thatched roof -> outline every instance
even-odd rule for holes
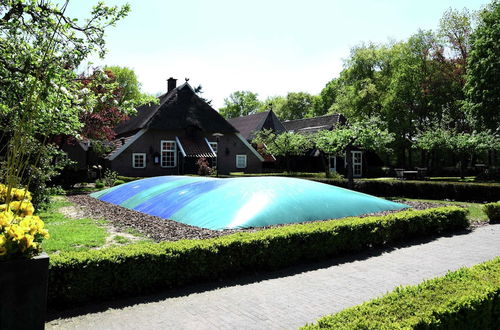
[[[115,129],[117,138],[131,134],[145,128],[150,128],[164,130],[174,130],[183,129],[190,126],[195,126],[206,132],[233,133],[238,131],[230,124],[215,110],[198,96],[187,82],[182,85],[164,94],[159,97],[159,103],[154,105],[145,105],[138,108],[136,115],[121,123]]]
[[[331,115],[328,115],[310,118],[301,119],[295,120],[291,120],[283,122],[283,124],[288,132],[289,131],[300,133],[313,133],[322,130],[331,130],[336,128],[341,125],[345,124],[346,119],[343,115],[339,114],[335,114]]]
[[[281,133],[287,130],[276,116],[273,111],[267,111],[239,117],[229,119],[228,122],[238,130],[243,137],[247,140],[252,140],[257,132],[263,129],[271,129],[277,133]]]

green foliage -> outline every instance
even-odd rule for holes
[[[0,12],[3,16],[0,20],[0,74],[2,78],[0,92],[0,131],[2,131],[0,154],[7,155],[0,180],[5,182],[9,190],[20,185],[27,187],[41,178],[44,170],[39,163],[44,161],[43,148],[33,151],[36,141],[43,146],[51,136],[61,134],[75,134],[80,127],[79,114],[87,109],[93,102],[87,102],[89,98],[77,79],[74,71],[84,59],[96,51],[103,57],[105,51],[103,38],[106,28],[126,16],[130,9],[128,5],[121,7],[107,7],[101,2],[94,6],[89,18],[80,24],[78,20],[64,15],[69,0],[62,5],[44,1],[18,0],[7,0],[0,3]],[[38,176],[33,179],[29,174],[38,170]]]
[[[157,103],[158,99],[155,97],[141,92],[141,85],[137,78],[135,72],[131,69],[127,67],[113,66],[105,66],[103,71],[111,71],[113,77],[116,81],[119,87],[122,91],[120,96],[120,100],[118,100],[119,105],[130,104],[128,107],[131,108],[135,108],[143,104],[150,103]],[[131,111],[126,111],[124,112],[128,113]]]
[[[252,233],[239,233],[214,239],[140,244],[80,252],[69,252],[51,256],[49,276],[49,304],[59,305],[131,295],[135,295],[207,280],[213,280],[259,270],[279,269],[291,265],[312,260],[322,260],[337,255],[354,252],[403,240],[450,231],[465,229],[468,225],[466,217],[467,210],[456,207],[448,207],[421,211],[407,211],[381,217],[351,218],[273,228]]]
[[[315,102],[316,102],[315,97],[307,93],[303,92],[292,92],[288,93],[285,101],[275,112],[278,117],[282,120],[290,120],[301,119],[307,117],[311,117],[314,112]]]
[[[108,187],[112,187],[117,179],[118,181],[118,174],[117,172],[110,169],[106,169],[104,173],[104,175],[102,179],[103,184]]]
[[[477,129],[489,128],[494,131],[498,129],[498,123],[500,123],[500,85],[497,80],[500,75],[500,58],[498,55],[500,52],[500,26],[498,23],[500,20],[500,1],[494,0],[481,12],[478,26],[471,35],[471,47],[467,64],[467,69],[465,91],[467,97],[465,108],[470,117],[470,120],[474,122]]]
[[[105,186],[104,182],[103,182],[99,180],[98,179],[95,183],[95,187],[98,189],[101,189],[105,187]]]
[[[336,314],[319,319],[316,324],[303,327],[302,329],[493,329],[497,328],[500,315],[500,309],[498,304],[500,297],[500,256],[494,259],[469,268],[463,268],[440,277],[427,281],[415,286],[399,287],[384,296],[344,310]]]
[[[396,196],[400,197],[426,199],[441,200],[449,200],[479,202],[485,202],[496,201],[500,195],[500,184],[490,183],[442,182],[412,181],[396,180],[358,180],[354,181],[354,185],[351,189],[369,194],[386,197],[392,197]],[[317,181],[347,188],[349,182],[343,180],[313,179]]]
[[[118,179],[113,182],[113,186],[115,186],[120,185],[125,183],[125,181]]]
[[[262,103],[258,99],[258,94],[247,91],[236,91],[229,96],[229,98],[224,99],[224,107],[219,109],[219,113],[226,119],[249,115],[257,112],[262,108]]]
[[[497,201],[499,202],[485,204],[484,207],[484,211],[487,215],[489,219],[490,223],[500,223],[500,201]]]
[[[309,136],[291,132],[286,132],[279,134],[274,133],[272,130],[266,130],[264,129],[256,134],[255,139],[251,142],[256,143],[262,143],[266,145],[266,151],[273,155],[280,156],[302,155],[313,146]]]

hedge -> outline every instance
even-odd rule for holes
[[[500,194],[500,184],[496,183],[476,183],[444,182],[410,181],[400,180],[355,180],[353,189],[365,193],[385,197],[391,197],[395,196],[409,198],[432,199],[444,200],[445,199],[460,201],[479,202],[488,202],[497,201]],[[346,188],[348,187],[347,180],[312,179],[316,181]]]
[[[486,204],[484,206],[484,210],[488,217],[490,223],[500,223],[500,201],[498,201],[498,202]]]
[[[65,252],[51,256],[49,276],[49,305],[54,306],[142,294],[202,281],[214,280],[259,270],[272,270],[307,261],[321,260],[344,253],[360,251],[373,246],[379,246],[403,240],[450,231],[461,230],[468,227],[467,210],[459,207],[445,207],[420,211],[406,211],[378,217],[351,218],[285,226],[249,233],[239,233],[212,239],[154,243],[141,243],[125,246],[79,252]]]
[[[316,324],[303,327],[302,329],[432,329],[498,329],[500,318],[500,256],[494,259],[469,268],[463,268],[441,277],[426,281],[416,286],[400,287],[384,296],[344,310],[336,314],[324,317],[318,320]]]

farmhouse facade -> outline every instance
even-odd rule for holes
[[[106,166],[122,175],[129,176],[149,176],[195,174],[199,171],[197,163],[200,159],[205,159],[213,167],[218,166],[218,173],[225,174],[235,171],[254,172],[260,172],[262,168],[263,157],[256,151],[240,133],[215,110],[195,93],[193,89],[187,82],[177,87],[175,79],[171,78],[168,81],[168,91],[159,97],[158,104],[141,106],[137,110],[137,114],[118,125],[114,130],[117,134],[113,144],[113,150],[106,156]]]

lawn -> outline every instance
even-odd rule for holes
[[[64,207],[73,206],[64,196],[53,196],[47,209],[38,214],[44,222],[47,229],[49,230],[50,238],[42,243],[44,251],[50,254],[61,251],[76,251],[103,247],[106,245],[121,245],[128,244],[138,240],[145,240],[144,238],[138,237],[138,233],[127,231],[123,233],[109,232],[109,223],[104,220],[99,220],[88,218],[71,218],[61,213],[60,209]]]
[[[405,198],[393,198],[403,201],[407,200],[410,201],[414,201],[429,202],[433,203],[451,205],[464,206],[468,207],[469,213],[468,217],[472,224],[476,224],[486,222],[488,221],[488,217],[483,210],[483,204],[480,203],[462,202],[449,201],[437,200],[417,199]]]

